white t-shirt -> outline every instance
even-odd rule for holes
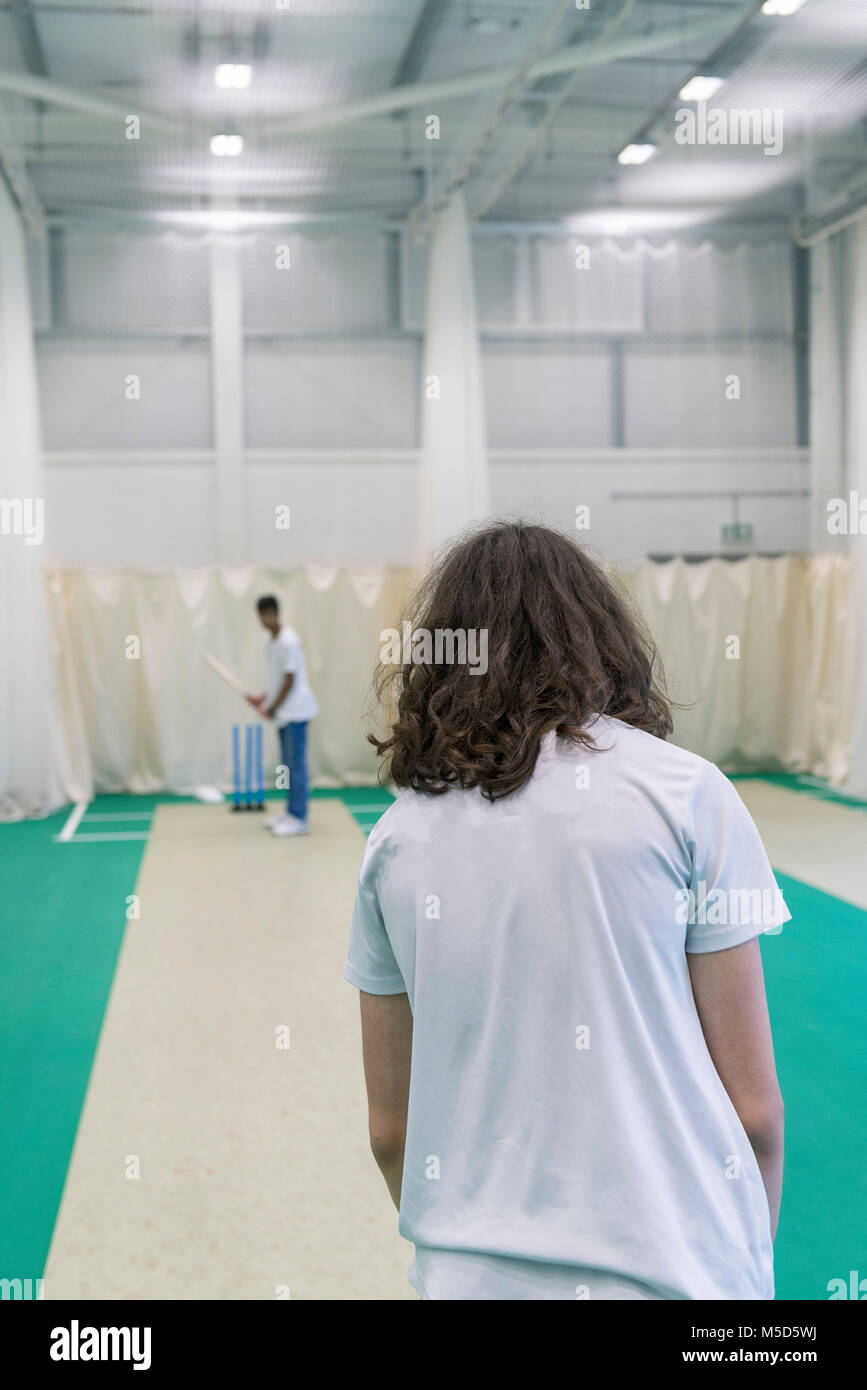
[[[769,1209],[756,1157],[708,1053],[692,994],[685,954],[731,948],[790,918],[755,826],[733,785],[712,763],[607,716],[592,721],[594,749],[546,735],[531,780],[514,795],[491,803],[476,790],[433,796],[404,790],[372,830],[362,865],[345,978],[369,994],[407,993],[415,1017],[400,1232],[417,1247],[410,1280],[423,1297],[452,1299],[618,1297],[693,1299],[773,1299],[774,1289]]]
[[[304,722],[313,718],[319,713],[319,706],[307,679],[305,654],[300,638],[295,630],[288,626],[282,626],[277,636],[266,641],[266,651],[268,667],[267,690],[267,700],[269,707],[279,693],[286,674],[291,672],[294,676],[292,688],[274,714],[275,725],[279,728],[291,722]]]

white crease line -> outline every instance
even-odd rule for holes
[[[65,843],[71,840],[88,806],[89,802],[82,800],[75,804],[60,833],[54,837],[54,842]]]
[[[89,842],[134,841],[146,841],[149,837],[149,831],[137,831],[133,832],[113,832],[90,834],[78,834],[67,842],[71,844],[77,844]]]

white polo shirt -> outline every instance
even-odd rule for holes
[[[546,736],[532,778],[518,793],[491,804],[476,789],[433,796],[404,790],[375,826],[364,854],[345,976],[366,993],[408,993],[414,1020],[408,1123],[399,1229],[417,1248],[409,1279],[424,1298],[583,1298],[772,1299],[774,1293],[769,1210],[760,1171],[742,1125],[710,1059],[693,998],[685,953],[723,950],[790,919],[753,821],[731,782],[709,761],[608,717],[592,720],[594,749]]]
[[[279,728],[291,722],[305,722],[315,717],[319,711],[318,703],[308,681],[304,651],[299,634],[288,625],[284,625],[275,637],[266,639],[267,670],[267,701],[270,706],[280,691],[285,675],[291,672],[294,676],[293,686],[274,714],[275,725]]]

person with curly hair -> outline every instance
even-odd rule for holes
[[[399,664],[382,664],[375,684],[393,712],[388,737],[373,740],[400,793],[370,834],[360,874],[345,977],[359,989],[371,1147],[399,1213],[399,1230],[416,1248],[409,1279],[422,1299],[773,1299],[773,1248],[782,1184],[782,1118],[758,939],[790,918],[755,826],[732,783],[712,763],[668,741],[673,723],[652,643],[615,580],[569,537],[539,525],[493,524],[460,540],[425,578],[406,615],[413,635]],[[485,665],[442,657],[479,648],[484,633]]]

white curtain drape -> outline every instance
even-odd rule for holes
[[[846,485],[846,457],[844,423],[844,403],[845,399],[843,326],[845,319],[843,299],[845,234],[820,240],[810,251],[811,311],[810,334],[810,395],[811,489],[810,544],[815,552],[848,549],[848,543],[832,545],[827,526],[827,502],[829,498],[845,496]]]
[[[61,714],[59,650],[48,625],[43,563],[51,522],[43,484],[34,345],[25,242],[19,216],[0,179],[0,793],[0,819],[42,815],[91,789],[85,744],[74,735],[75,703],[71,698]]]
[[[867,519],[862,523],[859,510],[862,500],[867,504],[867,264],[867,218],[816,244],[811,250],[811,433],[812,541],[815,551],[850,555],[852,567],[852,615],[849,627],[849,641],[855,666],[855,685],[852,744],[845,790],[860,796],[867,795],[867,554]],[[829,504],[835,498],[843,507],[844,527],[840,535],[829,529]]]
[[[490,508],[484,424],[484,406],[470,236],[463,193],[459,190],[440,214],[432,234],[428,280],[422,401],[422,454],[420,471],[418,557],[422,565],[447,540],[488,514]]]
[[[867,218],[863,218],[848,230],[849,245],[850,307],[846,385],[847,406],[846,425],[849,489],[858,500],[859,511],[863,504],[864,520],[858,519],[858,534],[849,538],[854,552],[854,575],[858,615],[859,663],[851,770],[846,789],[860,796],[867,796]]]
[[[323,712],[310,727],[311,774],[318,787],[373,784],[377,778],[377,757],[366,739],[373,672],[379,656],[381,630],[396,625],[408,591],[409,571],[397,569],[355,569],[308,566],[288,573],[258,568],[161,572],[61,570],[50,575],[49,591],[56,631],[63,634],[64,658],[75,672],[70,695],[85,713],[85,735],[100,790],[193,792],[199,786],[231,787],[231,724],[256,721],[257,715],[201,661],[201,652],[209,651],[238,675],[250,692],[265,689],[265,635],[255,613],[255,599],[266,592],[278,596],[284,620],[298,630],[304,642],[309,676]],[[278,759],[276,735],[266,723],[265,772],[271,786]]]
[[[396,627],[414,575],[408,569],[327,569],[310,566],[289,572],[258,569],[160,572],[66,570],[50,573],[47,587],[62,670],[63,710],[58,726],[71,748],[92,758],[96,784],[104,790],[193,792],[199,785],[231,786],[230,725],[255,716],[202,662],[200,652],[211,651],[252,689],[263,688],[265,639],[253,610],[257,594],[275,592],[287,620],[301,633],[321,713],[311,726],[311,773],[316,786],[365,785],[377,781],[377,759],[365,735],[376,723],[371,684],[383,628]],[[847,770],[855,674],[852,628],[854,599],[853,568],[848,558],[829,555],[725,562],[643,564],[624,577],[661,649],[672,697],[686,708],[676,711],[675,740],[731,770],[754,768],[810,772],[839,781]],[[268,731],[265,774],[272,783],[278,748]],[[733,635],[739,639],[739,654],[728,660],[725,644]],[[83,735],[74,733],[79,710],[85,711]]]
[[[849,767],[855,681],[855,656],[852,636],[855,603],[852,566],[844,556],[753,557],[734,563],[712,560],[694,565],[678,559],[664,564],[644,563],[625,577],[659,649],[671,698],[682,707],[675,710],[675,741],[730,770],[762,769],[815,774],[839,784]]]

